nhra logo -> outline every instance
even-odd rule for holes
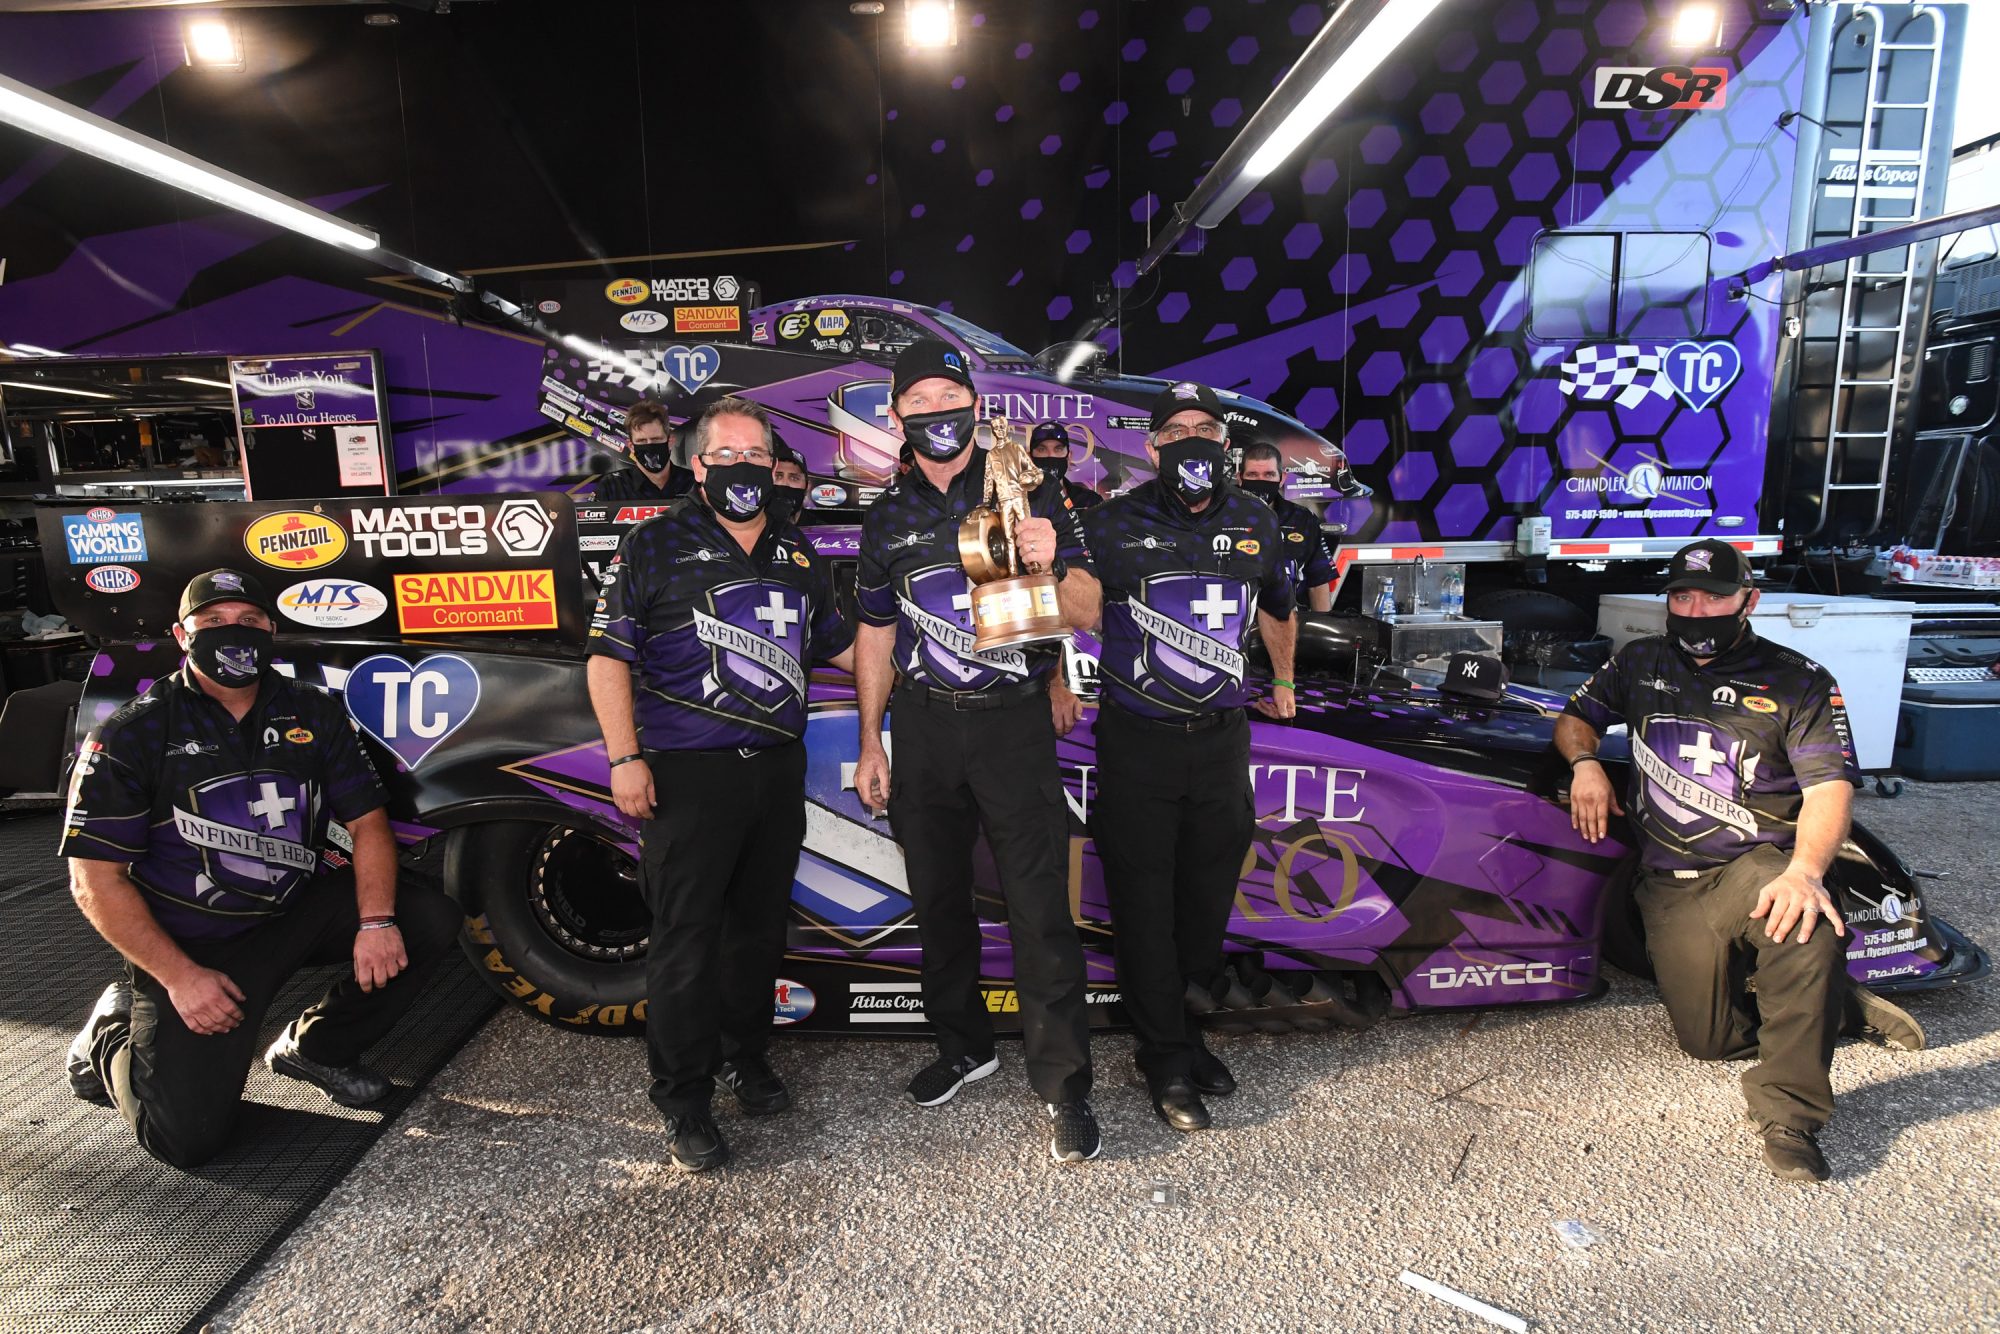
[[[140,584],[140,577],[137,572],[122,564],[109,564],[91,567],[84,575],[84,583],[93,591],[109,594],[122,594],[133,590]]]
[[[1719,110],[1726,107],[1728,68],[1675,66],[1658,67],[1599,67],[1595,72],[1594,106],[1599,109],[1653,111],[1662,110]]]
[[[1547,963],[1514,963],[1494,965],[1472,964],[1462,968],[1439,966],[1428,969],[1420,977],[1432,990],[1450,990],[1473,986],[1527,986],[1553,983],[1559,966]]]

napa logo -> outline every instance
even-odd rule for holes
[[[331,629],[350,628],[372,622],[387,611],[389,603],[385,594],[369,585],[351,580],[305,580],[292,585],[279,594],[277,601],[281,613],[290,619],[315,628]]]

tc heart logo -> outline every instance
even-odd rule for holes
[[[1662,355],[1662,373],[1674,392],[1696,412],[1704,411],[1730,386],[1740,373],[1742,365],[1741,353],[1733,344],[1725,341],[1704,342],[1684,341],[1669,346]]]
[[[670,379],[680,384],[689,394],[697,391],[720,369],[721,353],[709,344],[691,348],[675,345],[664,350],[664,363]]]
[[[349,715],[362,730],[383,744],[412,770],[473,714],[480,696],[480,678],[473,665],[454,654],[433,654],[413,664],[396,655],[382,654],[366,658],[351,671],[345,686],[345,701]]]

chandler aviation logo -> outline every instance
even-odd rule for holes
[[[277,569],[306,570],[320,568],[337,560],[348,550],[349,538],[342,526],[328,517],[301,511],[282,511],[258,519],[245,531],[244,544],[248,553],[262,564]]]

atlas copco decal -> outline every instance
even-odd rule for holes
[[[1725,66],[1695,67],[1674,65],[1659,67],[1600,67],[1595,70],[1594,106],[1598,109],[1652,111],[1708,111],[1726,108],[1729,70]]]

